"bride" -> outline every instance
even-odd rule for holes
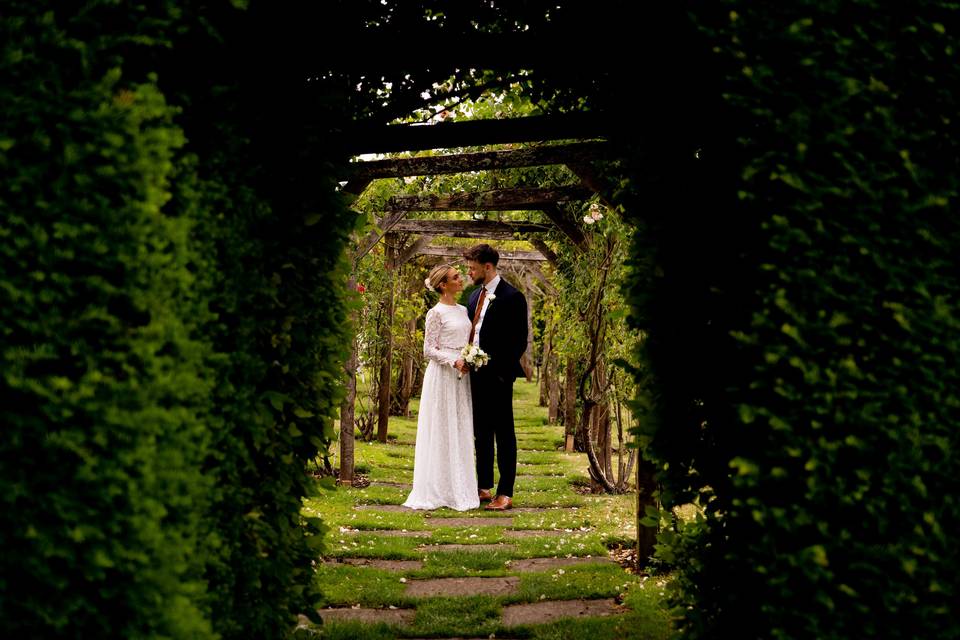
[[[465,307],[456,303],[457,295],[464,289],[464,281],[459,271],[448,264],[433,268],[425,282],[427,288],[440,294],[440,301],[427,312],[425,324],[424,354],[429,360],[424,378],[418,417],[415,453],[413,486],[404,506],[416,509],[432,509],[447,507],[460,511],[478,508],[479,502],[474,453],[474,436],[470,378],[467,367],[460,356],[461,349],[467,344],[472,324]]]

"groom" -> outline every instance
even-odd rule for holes
[[[517,448],[512,405],[513,380],[525,374],[519,362],[527,346],[527,302],[522,294],[496,272],[500,254],[488,244],[480,244],[467,250],[463,255],[467,262],[469,276],[478,288],[469,299],[468,312],[473,322],[470,339],[491,357],[488,364],[471,372],[471,381],[478,487],[480,502],[489,501],[486,510],[504,510],[512,508],[517,459]],[[491,493],[493,482],[494,441],[496,445],[499,480],[495,498]]]

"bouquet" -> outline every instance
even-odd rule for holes
[[[463,347],[460,355],[466,364],[475,369],[479,368],[488,363],[491,357],[476,345],[468,344]],[[462,372],[459,372],[458,379],[462,378]]]

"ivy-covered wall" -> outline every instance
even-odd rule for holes
[[[960,416],[960,319],[960,221],[956,214],[958,186],[957,56],[959,25],[956,12],[941,2],[896,8],[876,3],[762,5],[729,2],[691,16],[704,52],[703,121],[690,125],[697,133],[662,146],[662,163],[638,162],[634,183],[621,194],[638,221],[632,294],[636,325],[647,333],[644,355],[654,381],[641,401],[646,407],[668,505],[697,499],[706,507],[705,520],[661,537],[661,557],[675,566],[680,625],[689,637],[838,638],[958,638],[958,553],[951,539],[960,522],[958,448]]]
[[[287,635],[298,614],[313,608],[312,565],[322,544],[322,524],[301,519],[299,499],[309,491],[304,465],[331,434],[348,327],[344,310],[342,250],[353,221],[333,191],[332,152],[310,141],[286,106],[263,95],[264,78],[252,68],[235,69],[251,15],[228,4],[211,9],[129,3],[61,7],[58,3],[12,2],[3,11],[0,65],[0,333],[0,412],[5,433],[0,443],[0,489],[4,502],[0,525],[0,635],[7,637],[269,638]],[[336,118],[335,105],[315,111],[316,118]]]

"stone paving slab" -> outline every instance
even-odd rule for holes
[[[408,609],[333,608],[317,610],[325,622],[355,621],[372,624],[383,623],[394,625],[409,625],[415,617],[415,610]]]
[[[574,618],[604,616],[622,613],[623,609],[617,606],[613,599],[585,600],[546,601],[529,604],[507,606],[503,608],[502,623],[506,627],[528,624],[543,624],[566,618]]]
[[[412,483],[395,482],[387,481],[371,481],[369,485],[378,486],[383,486],[399,488],[412,488]]]
[[[429,526],[438,527],[461,527],[484,526],[513,526],[513,517],[486,517],[464,518],[442,518],[434,517],[425,519],[425,521]]]
[[[510,544],[504,544],[448,544],[426,545],[420,545],[416,550],[425,552],[438,551],[442,552],[459,550],[472,551],[516,551],[516,545]]]
[[[601,556],[596,557],[579,557],[563,558],[549,557],[518,559],[508,561],[506,568],[511,571],[524,572],[531,572],[551,570],[550,569],[593,564],[615,564],[609,557]]]
[[[519,474],[516,476],[517,480],[524,478],[536,478],[551,477],[549,478],[558,477],[564,477],[568,474],[562,472],[558,472],[550,470],[546,470],[542,473],[529,473]]]
[[[420,560],[389,560],[366,558],[343,558],[328,560],[323,563],[329,566],[347,565],[363,567],[369,567],[393,571],[415,571],[423,568],[424,562]]]
[[[413,513],[419,511],[402,505],[386,504],[382,505],[359,505],[352,507],[356,510],[369,510],[385,512],[408,512]],[[566,509],[576,511],[580,507],[558,506],[534,507],[514,507],[506,511],[509,513],[524,513],[554,511],[560,509]],[[480,508],[474,511],[481,511]]]
[[[551,530],[507,530],[503,532],[503,535],[508,538],[546,537],[552,537],[571,536],[579,534],[589,533],[589,531],[575,530],[571,530],[567,531],[563,530],[549,529]]]
[[[412,597],[454,596],[472,596],[479,595],[502,596],[516,594],[518,589],[520,578],[513,576],[508,577],[475,577],[447,578],[423,580],[412,580],[407,583],[405,595]]]
[[[369,534],[384,537],[403,537],[428,538],[432,536],[432,532],[428,531],[417,531],[390,529],[367,530],[351,529],[341,529],[340,534],[350,534],[354,535],[361,534]]]
[[[353,507],[356,510],[369,510],[387,512],[415,512],[416,510],[400,505],[388,504],[380,505],[374,504],[372,505],[357,505]]]

